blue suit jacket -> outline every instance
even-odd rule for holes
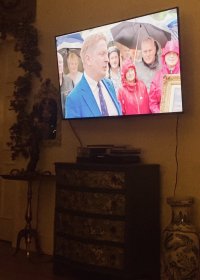
[[[81,118],[85,117],[87,118],[94,117],[98,117],[102,116],[101,112],[97,104],[90,87],[84,75],[83,74],[82,78],[75,88],[74,88],[66,98],[65,109],[66,114],[65,115],[66,118]],[[109,79],[104,78],[102,81],[104,84],[116,108],[119,116],[120,115],[122,114],[121,109],[121,107],[117,99],[116,94],[114,87],[112,83]]]

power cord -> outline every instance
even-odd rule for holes
[[[80,138],[80,137],[72,124],[71,120],[69,120],[69,123],[72,130],[80,145],[80,147],[83,147],[83,144]]]
[[[176,137],[175,155],[176,169],[175,180],[174,191],[174,195],[175,197],[178,181],[178,175],[179,169],[178,154],[178,143],[179,145],[178,140],[179,140],[178,137],[179,120],[179,114],[177,114],[176,123],[176,127],[175,131]]]

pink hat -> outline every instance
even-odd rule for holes
[[[179,56],[179,45],[178,40],[170,40],[172,41],[168,41],[162,51],[162,56],[164,56],[168,53],[170,52],[174,52],[178,54]]]

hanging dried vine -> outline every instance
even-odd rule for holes
[[[43,140],[48,140],[57,139],[57,127],[60,108],[58,105],[58,92],[55,86],[52,84],[50,79],[43,80],[41,76],[42,67],[38,59],[40,52],[38,45],[38,32],[36,28],[32,23],[34,22],[36,13],[36,0],[13,2],[13,3],[2,2],[0,6],[0,40],[5,40],[8,35],[14,36],[15,44],[14,50],[21,53],[21,59],[19,60],[18,67],[22,69],[23,73],[18,77],[14,83],[14,88],[9,109],[14,111],[16,115],[16,120],[9,129],[10,133],[10,139],[7,144],[10,148],[12,160],[14,160],[20,156],[29,159],[26,169],[18,170],[19,173],[34,174],[39,157],[41,144]],[[33,94],[33,81],[36,77],[40,83],[40,88],[38,92]],[[33,98],[34,100],[32,105]]]
[[[18,67],[24,69],[24,75],[19,76],[14,83],[14,89],[12,98],[10,102],[10,110],[15,111],[16,115],[16,121],[10,128],[10,140],[7,145],[10,147],[12,159],[16,159],[17,157],[21,155],[27,159],[30,155],[30,137],[32,132],[33,126],[31,120],[31,115],[28,110],[29,106],[30,94],[31,96],[33,78],[36,77],[41,80],[41,72],[42,68],[37,58],[40,54],[38,46],[38,34],[37,30],[31,23],[25,22],[21,22],[17,24],[6,24],[1,22],[0,30],[1,32],[1,39],[6,39],[7,34],[11,34],[15,39],[15,46],[14,50],[22,53],[22,58],[19,62]]]

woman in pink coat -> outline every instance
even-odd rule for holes
[[[136,69],[133,63],[129,60],[125,61],[122,67],[122,71],[121,75],[122,81],[122,86],[123,87],[119,88],[118,95],[119,93],[118,98],[122,108],[122,111],[123,115],[144,114],[148,114],[150,113],[149,104],[149,99],[147,91],[145,84],[141,81],[137,79],[136,73]]]
[[[178,41],[168,41],[165,46],[165,47],[162,52],[162,66],[161,70],[158,71],[153,80],[151,84],[149,95],[149,99],[150,109],[152,113],[159,113],[160,111],[160,106],[161,98],[163,87],[163,81],[166,74],[180,74],[180,69],[179,50],[179,46]]]

